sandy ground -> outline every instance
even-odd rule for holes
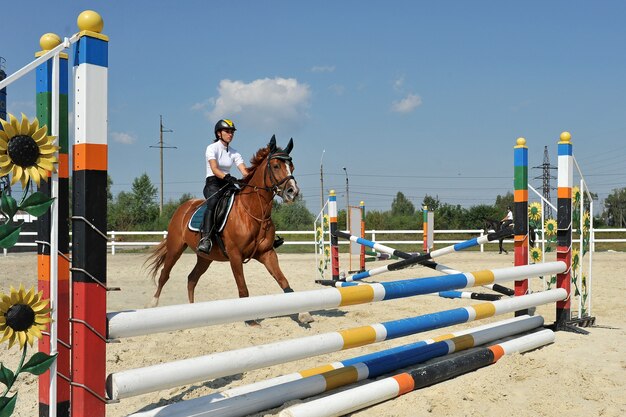
[[[560,332],[556,334],[556,343],[531,352],[504,357],[497,364],[403,396],[352,414],[356,416],[500,416],[510,414],[517,416],[626,416],[626,296],[626,253],[595,253],[594,258],[593,287],[593,315],[597,320],[589,335]],[[258,328],[247,327],[243,322],[132,338],[108,346],[107,373],[281,340],[307,336],[473,304],[474,300],[450,300],[429,296],[314,312],[315,322],[307,329],[287,317],[265,319]],[[177,401],[196,397],[280,375],[423,339],[478,324],[469,323],[350,350],[308,359],[130,398],[108,407],[108,417],[116,417]],[[151,298],[155,286],[142,268],[145,254],[118,254],[109,258],[108,278],[110,286],[120,286],[122,291],[109,294],[108,311],[143,308]],[[237,292],[228,264],[214,264],[200,281],[196,294],[196,301],[236,298]],[[11,255],[0,259],[0,290],[6,292],[9,285],[36,285],[36,258],[32,255]],[[317,289],[314,255],[280,255],[281,266],[295,290]],[[471,252],[450,255],[440,260],[448,266],[465,271],[512,266],[513,255]],[[186,277],[195,262],[195,255],[185,254],[176,266],[161,299],[161,305],[186,303]],[[245,267],[251,296],[279,292],[277,285],[260,264],[252,262]],[[33,377],[24,377],[18,384],[20,398],[15,416],[37,416],[37,380]],[[433,275],[432,271],[420,267],[381,276],[385,280]],[[1,361],[14,370],[19,351],[1,346],[0,352]],[[554,320],[554,305],[536,310],[551,324]],[[260,413],[254,416],[276,416],[285,406]],[[530,286],[539,291],[543,284],[535,278]]]

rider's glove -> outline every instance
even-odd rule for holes
[[[223,179],[230,185],[234,187],[239,189],[240,188],[239,181],[234,177],[229,174],[226,174]]]

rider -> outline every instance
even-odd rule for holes
[[[513,224],[513,214],[510,206],[507,206],[507,213],[505,217],[501,220],[502,228],[505,228]]]
[[[230,168],[234,164],[245,177],[248,173],[243,158],[234,148],[229,146],[232,141],[236,130],[235,124],[229,119],[221,119],[216,124],[214,130],[215,138],[212,144],[207,146],[205,155],[206,163],[206,179],[203,194],[206,199],[206,208],[198,250],[208,254],[212,247],[212,236],[214,228],[213,221],[214,209],[221,193],[229,184],[237,186],[239,181],[234,177],[230,175]]]

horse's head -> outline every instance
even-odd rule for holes
[[[266,175],[270,181],[270,186],[274,192],[282,198],[286,202],[293,202],[299,194],[299,189],[293,175],[294,167],[290,153],[293,148],[293,139],[290,139],[289,143],[284,149],[277,147],[275,135],[273,135],[268,145],[269,151],[267,158]]]

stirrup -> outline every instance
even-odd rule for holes
[[[212,248],[212,239],[208,236],[204,236],[206,237],[201,238],[198,245],[197,250],[204,253],[209,254]]]
[[[280,237],[281,236],[276,235],[275,240],[273,244],[273,247],[274,249],[279,247],[280,246],[284,243],[284,238]]]

